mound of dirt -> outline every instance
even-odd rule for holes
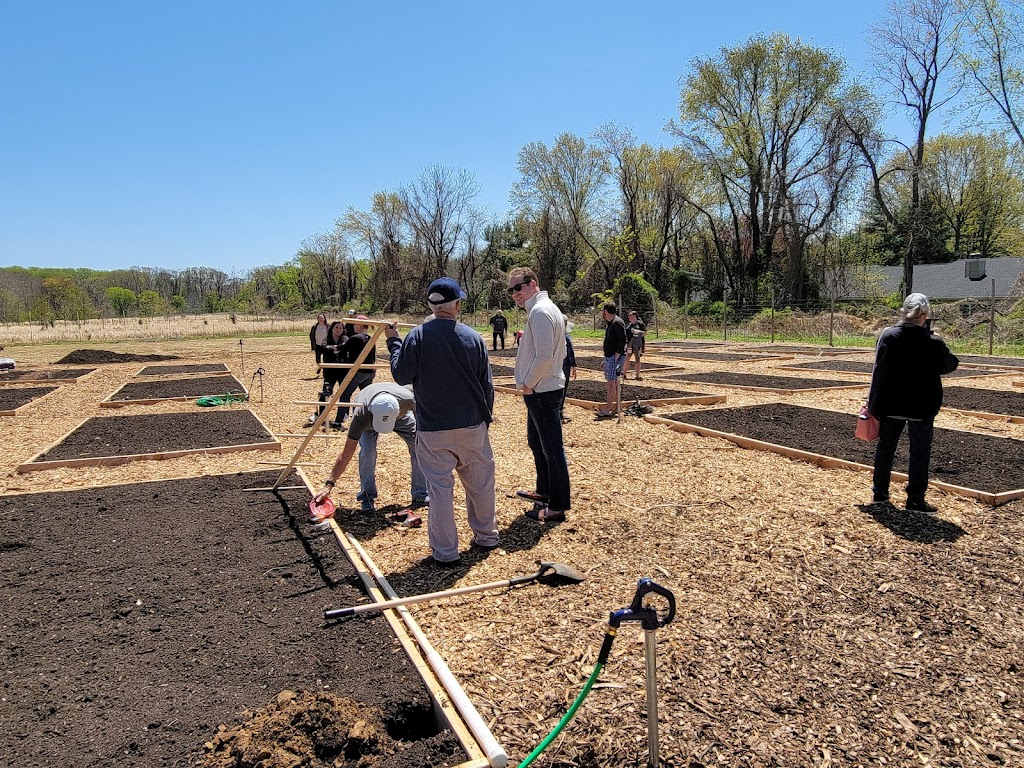
[[[448,764],[453,752],[440,742],[455,738],[447,733],[424,741],[439,741],[432,749],[430,744],[395,741],[389,736],[382,711],[377,707],[362,705],[351,699],[324,692],[282,691],[266,708],[243,713],[244,722],[234,727],[220,726],[216,735],[204,745],[205,753],[197,768],[318,768],[322,767],[385,768],[392,766],[439,766]]]
[[[73,351],[57,362],[57,364],[93,364],[139,362],[152,362],[182,359],[175,355],[144,355],[120,353],[104,350],[97,350],[83,349]]]

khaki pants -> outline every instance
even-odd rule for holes
[[[416,434],[416,454],[429,491],[428,540],[434,558],[442,563],[459,559],[459,543],[454,514],[454,473],[457,472],[465,490],[468,520],[475,542],[486,547],[498,544],[498,536],[495,503],[495,466],[488,434],[488,424],[482,423],[474,427],[430,432],[418,430]]]

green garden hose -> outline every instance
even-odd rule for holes
[[[246,402],[249,398],[248,394],[243,392],[229,392],[224,395],[210,396],[202,397],[196,400],[196,405],[202,407],[208,407],[224,405],[236,402]]]

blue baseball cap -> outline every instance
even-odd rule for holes
[[[466,294],[455,280],[447,277],[443,277],[436,280],[431,283],[428,289],[427,302],[433,305],[442,304],[466,298]]]

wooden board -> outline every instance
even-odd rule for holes
[[[230,369],[223,363],[215,364],[197,364],[191,365],[187,364],[173,365],[147,365],[134,374],[134,377],[167,376],[204,376],[231,375]],[[208,370],[198,370],[204,368]],[[191,368],[195,370],[186,370]]]
[[[847,385],[837,385],[821,387],[794,389],[763,387],[748,385],[718,383],[702,380],[688,380],[684,378],[677,378],[678,374],[671,376],[660,377],[658,372],[649,373],[647,378],[664,378],[670,381],[698,385],[737,389],[786,395],[822,391],[854,389],[861,389],[868,386],[868,382],[851,382]]]
[[[687,405],[724,403],[727,399],[725,395],[716,395],[708,394],[704,395],[680,397],[676,398],[640,399],[639,402],[643,405],[659,406],[664,405]],[[570,397],[566,397],[564,402],[591,410],[596,410],[604,407],[604,402],[598,402]],[[495,385],[494,390],[501,393],[521,396],[521,392],[512,386]],[[636,398],[630,398],[623,403],[630,404],[636,403]]]

